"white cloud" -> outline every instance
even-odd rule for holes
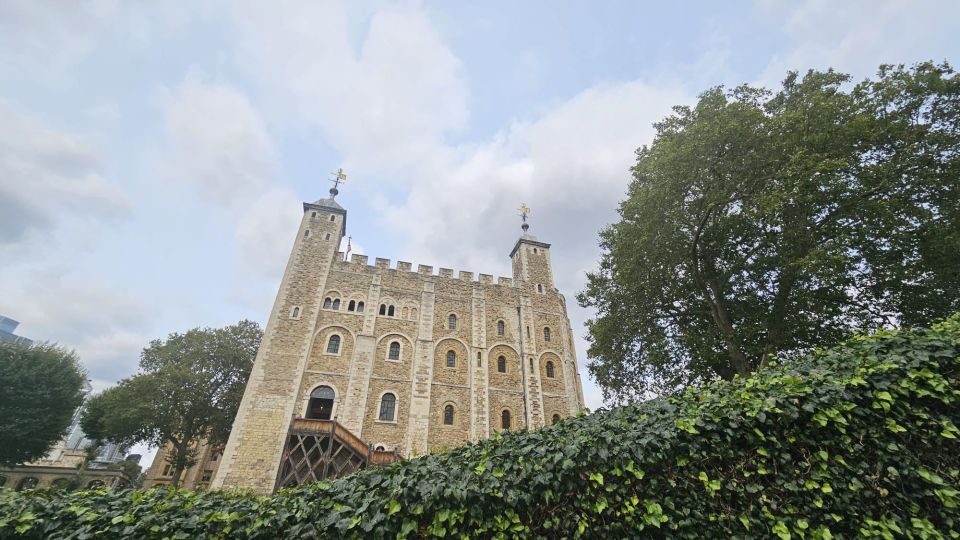
[[[242,35],[238,65],[255,73],[265,91],[300,121],[321,129],[326,140],[352,158],[351,172],[388,172],[392,179],[399,172],[418,168],[425,161],[433,162],[446,153],[441,137],[462,128],[468,119],[466,87],[462,77],[462,67],[422,10],[408,7],[390,7],[378,10],[371,17],[352,15],[341,3],[305,4],[248,2],[236,17]]]
[[[960,19],[960,3],[954,2],[883,0],[836,2],[825,0],[815,0],[797,4],[785,4],[774,2],[757,2],[760,13],[766,15],[770,24],[780,28],[788,41],[785,48],[771,58],[761,77],[761,84],[774,87],[789,70],[825,69],[831,67],[843,72],[852,74],[856,79],[874,75],[878,66],[883,63],[911,63],[927,60],[941,61],[945,58],[935,56],[931,51],[940,51],[955,41],[956,21]]]
[[[265,193],[246,208],[239,220],[236,233],[238,242],[239,255],[245,269],[251,271],[249,277],[258,277],[279,278],[288,259],[294,238],[292,233],[297,230],[301,217],[297,211],[300,201],[291,191],[282,189],[274,189]]]
[[[48,268],[7,275],[0,282],[1,313],[12,315],[21,322],[18,333],[37,341],[53,341],[66,348],[76,350],[83,365],[88,369],[90,378],[99,384],[103,381],[113,382],[136,371],[140,351],[149,341],[145,331],[152,318],[145,304],[131,291],[115,287],[94,277],[75,274],[64,268]]]
[[[48,233],[69,217],[92,218],[98,220],[125,216],[130,208],[125,195],[102,175],[99,155],[85,140],[46,125],[13,109],[12,105],[0,99],[0,247],[22,241],[32,233]]]
[[[165,112],[166,126],[173,159],[182,181],[198,185],[205,196],[212,197],[213,203],[229,207],[248,202],[264,193],[279,170],[277,152],[260,115],[243,93],[228,85],[204,82],[197,73],[192,73],[168,96]]]

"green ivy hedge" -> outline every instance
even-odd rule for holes
[[[766,371],[749,379],[711,385],[673,397],[566,420],[555,426],[524,433],[513,433],[439,455],[432,455],[265,497],[226,492],[194,493],[161,489],[115,492],[102,490],[67,494],[40,491],[20,494],[0,489],[0,537],[75,538],[329,537],[398,538],[422,536],[571,538],[578,537],[798,538],[881,537],[954,538],[960,536],[960,448],[959,441],[960,314],[927,330],[877,333]]]

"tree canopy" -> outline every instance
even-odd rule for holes
[[[609,401],[622,402],[671,391],[697,381],[748,375],[776,355],[790,356],[839,342],[854,332],[895,325],[925,325],[960,309],[960,79],[948,64],[921,63],[911,67],[882,65],[876,77],[853,85],[849,76],[832,71],[788,74],[778,91],[742,86],[729,90],[717,86],[703,93],[695,106],[679,106],[657,125],[653,144],[639,148],[627,199],[619,206],[621,220],[600,232],[601,260],[578,299],[582,306],[595,308],[597,316],[588,322],[589,369]]]
[[[62,437],[69,426],[75,411],[83,402],[86,376],[75,353],[55,345],[43,343],[30,346],[0,341],[0,465],[14,465],[40,458]]]
[[[141,353],[140,372],[90,399],[81,420],[84,431],[92,438],[123,444],[143,442],[158,446],[171,445],[170,461],[173,466],[173,484],[178,485],[181,472],[194,463],[196,444],[203,439],[215,446],[226,442],[262,337],[262,331],[255,322],[245,320],[233,325],[218,329],[192,329],[183,334],[173,333],[165,340],[154,340]]]

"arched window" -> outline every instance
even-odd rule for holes
[[[334,404],[335,392],[331,387],[323,385],[316,388],[311,392],[307,410],[306,418],[313,419],[329,420],[332,416],[332,409]]]
[[[449,350],[446,355],[446,366],[452,368],[456,367],[456,354],[453,350]]]
[[[379,421],[395,421],[396,397],[393,393],[385,393],[381,398],[379,413]]]
[[[379,315],[384,316],[382,315],[386,315],[386,306],[385,304],[381,304],[379,310]]]
[[[332,222],[336,220],[335,215],[331,215],[330,217],[330,221]]]
[[[501,427],[505,430],[509,430],[511,426],[511,415],[509,410],[503,410],[501,416]]]
[[[329,339],[326,351],[329,354],[338,354],[340,347],[341,339],[339,335],[332,335]]]
[[[17,491],[35,489],[39,482],[38,478],[32,477],[25,477],[18,483],[17,487]]]
[[[295,318],[299,317],[300,312],[300,308],[297,306],[295,306],[292,311],[292,317]]]
[[[402,308],[401,316],[402,318],[407,319],[409,315],[409,308],[405,307]]]
[[[411,319],[413,320],[417,320],[417,310],[416,308],[412,308],[411,311]]]
[[[400,360],[400,343],[396,341],[393,342],[391,342],[389,346],[388,359],[393,360]]]
[[[543,293],[543,288],[541,284],[538,284],[538,291],[539,293]]]
[[[497,322],[497,335],[500,336],[504,336],[505,334],[505,324],[503,320]]]
[[[444,412],[443,421],[444,425],[454,425],[454,406],[449,404],[444,407]]]
[[[392,305],[388,307],[388,311],[387,315],[392,317],[395,316],[395,306]]]
[[[551,341],[551,331],[549,327],[545,327],[543,331],[544,340],[548,342]]]
[[[350,300],[347,307],[347,311],[353,312],[356,308],[356,305],[354,300]]]
[[[554,365],[552,361],[547,361],[545,366],[546,376],[549,378],[554,378],[555,374],[554,371]]]
[[[334,310],[339,310],[340,308],[341,302],[339,298],[334,300],[333,299],[332,308]]]
[[[328,297],[324,299],[323,306],[324,309],[330,309],[332,305],[332,299]]]
[[[559,422],[561,418],[560,415],[556,414],[555,413],[552,417],[552,424],[555,424]]]
[[[364,311],[365,306],[363,301],[359,301],[357,305],[357,312],[361,313],[365,312]]]
[[[450,314],[448,318],[448,329],[454,330],[457,326],[457,318],[455,314]]]
[[[497,366],[498,372],[503,373],[507,372],[506,371],[506,360],[504,356],[499,356],[497,359]]]
[[[386,451],[386,448],[382,445],[377,445],[375,449],[377,451]]]

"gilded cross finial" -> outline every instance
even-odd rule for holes
[[[338,193],[338,188],[340,184],[346,182],[347,176],[344,172],[342,168],[337,168],[339,169],[335,173],[331,173],[332,176],[330,181],[335,185],[330,189],[331,198],[335,197]]]

